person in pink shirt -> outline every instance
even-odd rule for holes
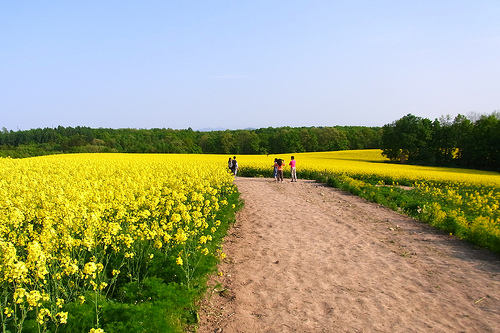
[[[290,160],[289,164],[291,168],[291,176],[292,180],[290,181],[295,182],[293,181],[297,182],[296,169],[296,162],[293,155],[292,157],[291,155],[291,162]]]

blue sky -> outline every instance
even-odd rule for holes
[[[446,114],[491,113],[500,108],[500,0],[479,0],[385,1],[381,0],[325,1],[259,1],[111,1],[8,1],[0,0],[0,126],[10,130],[64,126],[81,126],[113,128],[222,128],[233,129],[289,126],[383,126],[409,113],[432,120]]]

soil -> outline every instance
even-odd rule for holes
[[[273,179],[240,177],[235,180],[246,206],[237,214],[237,221],[225,239],[224,250],[228,257],[218,266],[222,276],[214,276],[200,313],[199,333],[220,332],[228,333],[285,332],[500,332],[500,256],[475,247],[448,234],[386,208],[317,182],[305,180],[277,183]]]

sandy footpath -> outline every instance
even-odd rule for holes
[[[238,214],[237,221],[225,240],[224,251],[228,256],[218,269],[224,274],[213,278],[212,284],[218,286],[211,289],[202,305],[199,332],[248,332],[500,332],[500,257],[458,240],[451,236],[381,206],[312,181],[275,183],[272,179],[256,178],[237,178],[235,182],[246,205]]]

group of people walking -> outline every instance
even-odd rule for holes
[[[237,174],[238,168],[238,164],[236,158],[236,156],[233,156],[233,159],[229,158],[228,163],[228,167],[235,177]]]
[[[279,158],[275,158],[273,168],[273,174],[275,181],[279,182],[283,182],[283,169],[285,165],[285,161]],[[291,170],[291,182],[297,182],[296,169],[296,162],[293,155],[290,161],[288,164]],[[228,163],[228,167],[235,177],[237,175],[238,167],[238,163],[234,155],[233,158],[229,158]]]
[[[274,167],[274,175],[275,181],[279,182],[283,182],[283,170],[285,161],[282,159],[276,158],[275,157],[273,169]],[[293,155],[292,157],[291,155],[291,159],[288,165],[290,166],[291,170],[291,181],[293,182],[297,182],[296,169],[296,162]]]

